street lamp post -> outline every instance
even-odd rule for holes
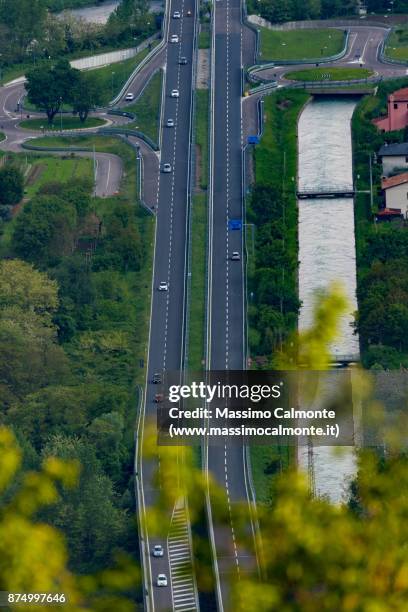
[[[62,124],[62,109],[63,101],[61,97],[60,100],[60,130],[62,134],[63,129]]]
[[[112,98],[113,100],[114,94],[114,77],[115,73],[116,72],[112,71],[111,76],[112,77],[111,82]]]

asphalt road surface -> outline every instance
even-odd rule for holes
[[[166,50],[166,63],[165,84],[162,111],[162,121],[172,118],[176,124],[174,128],[162,127],[161,168],[165,162],[171,164],[171,172],[160,174],[156,206],[157,215],[151,320],[144,421],[141,425],[142,431],[148,422],[156,423],[156,405],[153,400],[158,388],[150,382],[154,373],[166,370],[179,370],[183,367],[186,261],[189,203],[190,149],[192,101],[192,79],[195,24],[195,0],[171,0],[170,15],[176,10],[180,11],[182,19],[169,19],[169,31],[166,35],[179,34],[179,43],[168,43]],[[157,611],[175,609],[181,612],[185,609],[193,609],[187,592],[176,608],[174,587],[170,585],[170,570],[166,540],[151,533],[144,533],[142,545],[144,563],[146,596],[151,609]],[[157,491],[152,475],[158,469],[160,478],[160,451],[157,461],[142,460],[139,470],[141,501],[146,509],[156,501]],[[164,558],[155,558],[150,553],[155,544],[161,544],[166,552]],[[168,587],[155,586],[158,573],[165,573],[169,581]],[[158,291],[158,285],[163,281],[168,282],[168,291]],[[183,55],[189,62],[185,65],[179,65],[179,59]],[[170,97],[173,89],[178,89],[179,97]],[[187,11],[191,11],[191,16],[187,16]]]
[[[248,35],[241,25],[241,0],[218,0],[214,5],[213,60],[212,140],[210,214],[209,284],[208,288],[209,312],[207,336],[207,367],[212,370],[246,370],[244,301],[245,297],[243,238],[244,227],[242,169],[242,118],[241,113],[243,48],[250,53],[251,40],[242,44]],[[246,475],[245,448],[241,441],[233,444],[227,439],[223,445],[209,448],[207,460],[208,469],[220,487],[226,491],[227,514],[230,518],[228,526],[213,525],[216,554],[216,569],[219,579],[217,596],[219,609],[231,610],[230,584],[239,580],[245,573],[254,571],[257,562],[252,552],[242,550],[236,539],[236,527],[231,510],[235,504],[249,499]],[[230,220],[238,220],[243,224],[240,230],[229,230]],[[241,261],[232,261],[231,256],[234,251],[240,252]],[[252,524],[248,505],[248,527]]]

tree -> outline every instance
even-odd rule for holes
[[[73,205],[55,196],[38,196],[30,201],[24,208],[17,218],[12,238],[12,249],[20,257],[41,265],[56,264],[63,255],[73,253],[76,223],[76,211]]]
[[[72,100],[72,94],[78,82],[80,72],[72,68],[67,60],[60,60],[55,64],[42,65],[28,72],[26,76],[27,78],[26,88],[29,101],[40,109],[44,109],[47,115],[49,123],[52,123],[54,117],[63,103],[70,103]]]
[[[71,98],[74,112],[78,113],[81,122],[85,122],[88,116],[89,111],[101,103],[102,99],[101,91],[97,81],[93,74],[85,72],[80,74],[78,80],[71,93]]]
[[[23,197],[24,189],[24,177],[20,170],[15,166],[11,164],[5,164],[0,170],[0,204],[8,206],[18,204]]]
[[[56,457],[65,461],[79,463],[81,467],[78,488],[61,490],[59,502],[53,507],[48,508],[44,515],[46,520],[65,533],[70,553],[70,565],[79,573],[91,572],[102,565],[106,567],[112,559],[112,555],[116,547],[122,546],[126,536],[131,535],[129,531],[130,522],[125,512],[115,507],[112,481],[103,473],[100,463],[96,457],[94,447],[83,440],[58,435],[52,437],[44,450],[44,457]]]
[[[49,278],[45,273],[40,272],[28,263],[18,260],[2,260],[0,263],[0,309],[13,307],[17,307],[26,312],[33,312],[43,318],[44,322],[49,321],[51,316],[55,313],[58,307],[58,292],[57,283]]]
[[[135,585],[140,581],[137,569],[129,558],[118,560],[115,567],[98,575],[88,576],[84,580],[72,573],[67,564],[68,552],[63,534],[54,527],[40,520],[37,515],[47,507],[60,501],[60,491],[71,490],[78,482],[79,466],[77,462],[62,461],[54,456],[47,455],[42,464],[40,471],[31,471],[21,476],[22,456],[14,436],[8,429],[0,427],[0,493],[2,501],[0,520],[0,580],[2,587],[10,592],[38,592],[65,593],[65,603],[71,612],[77,612],[114,610],[118,612],[130,612],[134,610]],[[106,501],[98,498],[95,503],[102,502],[102,512],[106,507]],[[126,590],[127,596],[122,595]]]
[[[0,22],[6,26],[8,34],[6,41],[11,53],[10,60],[15,61],[21,61],[26,54],[30,43],[35,40],[42,40],[44,35],[44,25],[46,17],[46,10],[43,0],[20,0],[16,3],[15,0],[1,0],[0,5]]]

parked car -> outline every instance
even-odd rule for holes
[[[171,92],[171,97],[176,98],[180,97],[179,96],[179,90],[177,89],[173,89]]]
[[[135,96],[133,95],[135,94],[128,92],[130,93],[127,93],[125,97],[125,101],[133,101]]]
[[[164,163],[162,169],[163,173],[170,173],[172,172],[172,168],[171,164],[167,163]]]
[[[168,118],[166,122],[166,126],[169,127],[174,127],[175,125],[174,119],[170,118]]]
[[[164,574],[159,574],[157,577],[157,586],[160,587],[166,587],[168,584],[167,576]]]
[[[152,553],[154,557],[163,557],[164,555],[164,550],[162,545],[155,545],[153,549]]]
[[[158,288],[159,291],[168,291],[168,283],[165,281],[161,281]]]
[[[174,34],[172,36],[171,34],[170,41],[172,43],[177,43],[179,42],[179,38],[178,35]]]

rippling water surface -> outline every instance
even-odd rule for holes
[[[353,202],[351,198],[339,199],[312,199],[299,201],[299,292],[302,305],[299,321],[300,330],[311,324],[316,290],[326,288],[332,280],[341,283],[350,303],[350,312],[342,319],[340,336],[332,348],[333,353],[347,354],[359,352],[358,339],[352,332],[353,312],[357,309],[354,223]],[[337,187],[352,187],[351,117],[356,104],[356,99],[340,98],[318,98],[308,105],[302,113],[299,124],[299,189]],[[352,448],[333,449],[328,447],[314,448],[314,463],[316,487],[318,495],[328,495],[335,503],[342,499],[346,482],[354,474],[355,464]],[[299,451],[299,462],[306,469],[308,464],[306,448]]]

